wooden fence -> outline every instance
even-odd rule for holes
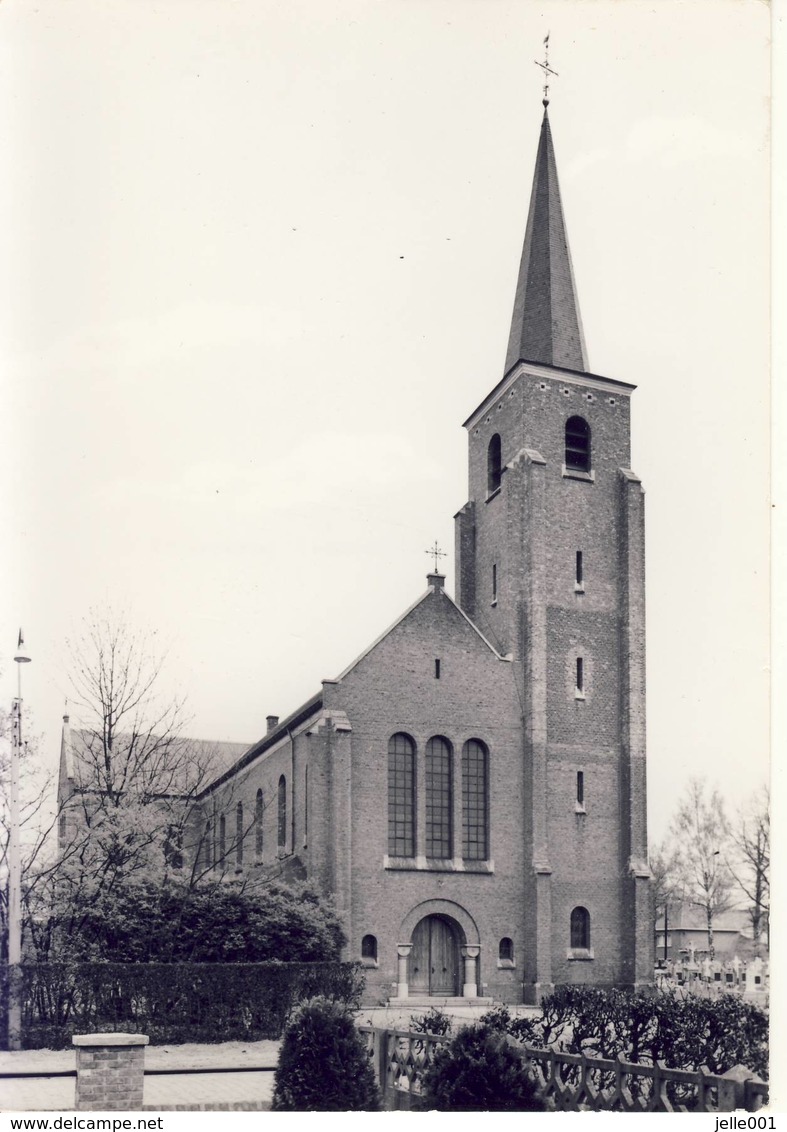
[[[671,1069],[661,1062],[651,1065],[629,1063],[620,1055],[614,1060],[572,1054],[534,1047],[524,1044],[522,1048],[547,1099],[557,1111],[708,1112],[729,1112],[741,1107],[752,1113],[768,1101],[768,1085],[744,1067],[738,1066],[723,1075],[714,1075],[703,1067],[696,1071]],[[420,1095],[423,1074],[439,1047],[451,1042],[451,1037],[361,1026],[380,1086],[385,1109],[409,1109]]]

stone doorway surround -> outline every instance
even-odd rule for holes
[[[457,935],[460,956],[463,967],[461,1001],[478,998],[478,963],[481,947],[478,929],[474,920],[462,906],[445,899],[432,899],[418,904],[405,916],[400,927],[399,939],[407,941],[397,945],[398,965],[396,1000],[408,999],[415,1004],[416,999],[410,996],[409,974],[410,958],[413,947],[413,936],[418,924],[431,916],[450,923]],[[424,994],[421,990],[417,996],[417,1001],[426,1001],[435,1004],[449,1000],[458,1001],[454,996]]]

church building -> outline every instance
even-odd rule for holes
[[[644,495],[630,456],[630,405],[635,386],[589,372],[545,99],[530,203],[503,375],[467,417],[469,498],[456,516],[455,595],[449,597],[438,569],[428,575],[426,590],[358,657],[287,718],[268,717],[268,732],[199,794],[192,840],[204,866],[237,874],[308,879],[335,902],[347,937],[346,958],[360,960],[366,968],[366,1001],[478,999],[534,1003],[560,983],[632,987],[653,981],[653,928],[646,834]],[[218,838],[228,828],[239,831],[230,862],[223,861]]]

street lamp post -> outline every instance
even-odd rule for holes
[[[10,780],[8,864],[8,943],[9,987],[8,1038],[9,1050],[21,1049],[21,982],[20,978],[21,946],[21,851],[19,785],[22,744],[22,716],[21,671],[22,665],[31,661],[25,648],[23,634],[20,628],[16,655],[14,659],[17,664],[17,695],[12,708],[12,725],[13,735]]]

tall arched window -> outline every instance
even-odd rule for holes
[[[586,908],[579,906],[572,909],[570,920],[570,945],[572,950],[590,950],[590,915]]]
[[[236,809],[236,868],[240,869],[243,865],[244,831],[244,827],[243,806],[242,802],[238,802]]]
[[[209,818],[206,823],[203,838],[203,860],[205,869],[211,869],[213,864],[213,849],[212,840],[213,834],[211,822]]]
[[[388,741],[388,852],[390,856],[403,857],[413,857],[415,853],[414,831],[415,827],[415,746],[410,737],[403,733],[395,733]]]
[[[491,439],[488,446],[487,463],[488,479],[487,490],[490,495],[500,487],[502,472],[501,447],[501,439],[499,434],[494,434]]]
[[[567,469],[589,472],[591,467],[591,434],[589,425],[582,417],[574,416],[567,420],[565,428],[565,465]]]
[[[263,791],[259,788],[256,793],[255,810],[255,856],[258,862],[262,859],[263,853],[263,820],[264,806]]]
[[[224,814],[221,814],[219,820],[218,856],[217,861],[217,865],[222,865],[226,855],[226,822]]]
[[[478,740],[472,739],[464,744],[462,755],[462,855],[465,860],[486,860],[488,855],[487,755],[487,750],[484,744]]]
[[[430,739],[426,745],[425,766],[426,809],[426,858],[444,859],[452,857],[452,784],[451,747],[447,739],[439,736]]]
[[[285,776],[281,775],[278,784],[278,812],[277,835],[277,844],[280,851],[286,847],[287,815],[286,780]]]

